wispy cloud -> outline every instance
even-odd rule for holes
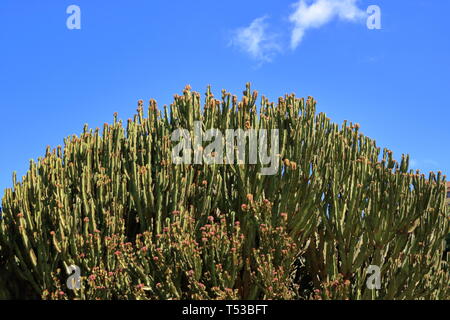
[[[367,13],[357,6],[358,0],[300,0],[292,4],[293,11],[288,17],[288,21],[291,27],[290,31],[287,27],[282,38],[280,33],[269,32],[270,26],[267,21],[269,17],[263,16],[255,19],[246,27],[239,28],[233,31],[229,45],[236,47],[261,63],[272,61],[275,55],[283,51],[285,47],[289,47],[293,50],[296,49],[301,42],[307,30],[321,27],[335,19],[342,21],[355,22],[362,21],[367,17]]]
[[[357,7],[358,0],[308,0],[310,1],[300,0],[294,4],[295,11],[289,16],[289,20],[293,25],[290,44],[291,49],[295,49],[301,42],[305,33],[308,29],[321,27],[334,19],[338,19],[344,21],[349,21],[353,22],[358,21],[367,16],[365,12]]]
[[[266,30],[268,29],[267,16],[263,16],[255,19],[246,27],[236,29],[233,34],[230,45],[234,46],[245,52],[255,59],[259,61],[260,63],[272,61],[273,57],[281,50],[281,47],[277,41],[277,35],[273,33],[270,33]]]

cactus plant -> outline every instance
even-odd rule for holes
[[[28,171],[20,182],[14,174],[12,188],[6,190],[2,200],[3,218],[0,222],[0,298],[53,299],[450,299],[448,264],[442,258],[445,237],[449,232],[449,220],[445,205],[446,189],[445,177],[441,173],[425,175],[408,170],[409,157],[405,154],[399,164],[390,150],[378,148],[375,141],[361,134],[359,125],[345,122],[340,127],[322,113],[316,113],[316,101],[311,97],[305,100],[292,94],[279,98],[276,104],[263,97],[257,108],[258,93],[248,84],[241,100],[224,90],[219,101],[208,88],[202,106],[201,95],[187,86],[181,96],[176,95],[172,104],[160,111],[152,99],[145,115],[143,101],[138,102],[137,114],[124,125],[115,113],[112,123],[93,130],[86,125],[81,135],[65,138],[63,147],[47,148],[45,155],[36,162],[31,161]],[[171,132],[181,128],[193,133],[195,121],[200,121],[202,133],[211,128],[225,131],[229,128],[279,130],[279,171],[274,175],[261,175],[262,164],[209,164],[203,163],[173,164]],[[367,269],[371,264],[381,267],[382,287],[376,291],[367,287]],[[69,265],[79,266],[81,273],[81,288],[69,291],[66,284]]]

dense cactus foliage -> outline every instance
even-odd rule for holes
[[[390,150],[381,151],[374,141],[359,132],[359,126],[345,123],[341,127],[333,123],[322,113],[316,114],[316,103],[313,98],[303,99],[287,94],[275,104],[262,97],[258,108],[257,95],[248,84],[241,100],[223,90],[221,100],[216,100],[208,87],[203,105],[201,95],[186,87],[181,96],[176,95],[172,105],[161,113],[152,99],[145,116],[143,102],[139,100],[137,114],[124,126],[115,114],[113,123],[104,125],[103,130],[84,128],[83,134],[65,139],[64,146],[47,152],[37,163],[32,161],[25,177],[6,190],[2,200],[3,217],[0,223],[0,298],[87,299],[430,299],[450,299],[449,272],[442,256],[449,224],[445,206],[446,188],[445,177],[431,172],[428,177],[408,170],[408,156],[396,163]],[[173,164],[171,155],[173,144],[171,134],[177,127],[193,131],[194,121],[201,121],[203,129],[280,129],[279,171],[274,175],[260,175],[261,164]],[[72,291],[66,287],[67,268],[71,265],[79,266],[81,271],[81,289]],[[368,289],[366,285],[368,265],[381,266],[381,290]]]

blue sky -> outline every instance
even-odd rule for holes
[[[161,106],[170,103],[174,94],[180,92],[187,83],[202,94],[209,83],[218,94],[222,88],[239,95],[248,81],[252,82],[253,88],[272,99],[293,91],[299,96],[314,96],[318,101],[318,110],[326,113],[333,121],[340,123],[345,119],[360,123],[362,132],[376,140],[379,146],[391,148],[398,158],[404,153],[409,153],[413,160],[413,167],[424,172],[441,170],[445,173],[450,172],[450,125],[450,43],[448,15],[450,11],[450,0],[360,0],[324,0],[306,1],[301,9],[299,0],[257,1],[146,1],[98,0],[44,1],[2,0],[0,4],[0,196],[4,188],[11,186],[12,171],[17,171],[20,177],[25,173],[30,160],[43,155],[47,145],[54,147],[63,143],[63,137],[81,133],[84,123],[96,128],[111,120],[116,110],[122,119],[130,118],[135,112],[137,100],[155,98]],[[378,5],[381,10],[381,30],[369,30],[362,15],[369,5]],[[81,30],[69,30],[66,25],[68,5],[79,5],[81,12]]]

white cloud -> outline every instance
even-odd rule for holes
[[[266,23],[267,15],[259,18],[254,19],[248,27],[240,28],[234,31],[232,39],[230,44],[237,47],[245,52],[255,59],[262,63],[263,62],[270,62],[275,54],[280,51],[280,47],[277,41],[277,35],[267,32],[268,24]]]
[[[294,4],[295,10],[289,17],[289,21],[294,25],[292,30],[290,47],[294,49],[300,44],[306,31],[312,28],[318,28],[335,19],[354,22],[362,19],[368,15],[365,12],[357,7],[357,0],[308,0],[310,1],[300,0]]]

